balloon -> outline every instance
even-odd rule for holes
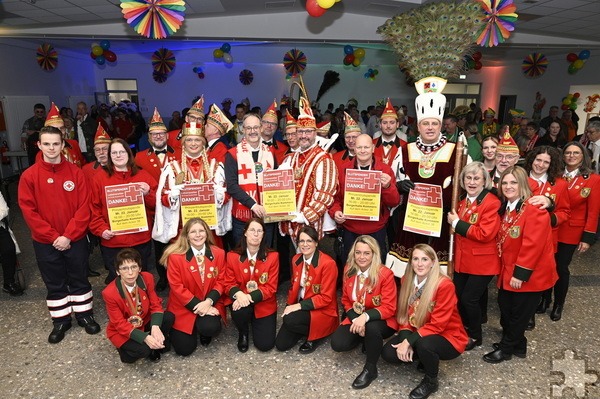
[[[570,99],[566,98],[564,98],[562,102],[562,104],[567,106],[570,105],[571,101]]]
[[[475,52],[471,57],[474,59],[472,60],[479,61],[482,57],[482,53],[479,51]]]
[[[313,17],[319,17],[323,15],[326,11],[327,10],[323,8],[318,5],[317,0],[307,0],[306,5],[306,9],[309,15]]]
[[[584,65],[584,61],[581,59],[577,59],[579,60],[574,61],[572,65],[578,70],[582,68]]]
[[[369,78],[370,76],[370,75],[368,72],[364,74],[365,79],[366,78]]]
[[[225,53],[229,53],[231,49],[231,45],[229,43],[225,43],[221,46],[221,50]]]
[[[103,54],[104,50],[100,46],[96,46],[92,48],[92,53],[97,56],[101,56]]]
[[[216,58],[221,58],[225,55],[224,54],[223,50],[219,49],[215,49],[213,52],[213,56]]]
[[[481,61],[475,61],[474,69],[476,70],[480,70],[482,68],[482,64]]]
[[[335,4],[335,0],[317,0],[318,5],[323,8],[325,9],[329,9],[330,8]]]
[[[574,53],[569,53],[567,56],[567,61],[572,63],[578,59],[578,56]]]
[[[351,54],[349,54],[345,56],[343,60],[344,65],[348,65],[352,64],[353,60],[354,60],[354,56]]]
[[[115,53],[109,50],[105,50],[103,54],[107,62],[115,62],[117,59],[117,57]]]
[[[204,79],[205,78],[205,74],[203,72],[199,72],[198,75],[198,76],[200,79]]]
[[[468,69],[474,69],[476,64],[475,65],[475,61],[473,59],[469,59],[467,63],[468,67]]]
[[[579,59],[584,60],[588,59],[590,56],[590,51],[588,50],[582,50],[579,54]]]
[[[104,65],[106,61],[105,57],[102,55],[98,55],[95,60],[98,65]]]
[[[228,53],[224,53],[223,55],[223,59],[225,63],[230,64],[234,61],[233,60],[232,56]]]
[[[569,65],[568,70],[569,74],[575,74],[578,70],[574,65],[574,63],[573,63]]]
[[[344,53],[348,55],[353,54],[354,52],[354,50],[352,46],[350,45],[346,45],[344,48]]]
[[[101,45],[97,42],[93,42],[91,45],[91,48],[98,46],[99,46]]]
[[[578,92],[577,92],[573,94],[573,98],[578,99],[580,97],[580,93]]]
[[[569,107],[571,109],[569,110],[575,111],[577,108],[577,104],[575,103],[571,103]]]
[[[569,109],[568,105],[562,104],[561,106],[561,110],[567,110]]]
[[[353,63],[352,61],[352,65],[356,67],[360,66],[361,62],[362,61],[358,58],[354,58]]]
[[[376,68],[373,72],[373,73],[375,76],[378,75],[379,72]]]
[[[91,58],[95,60],[97,56],[92,52],[90,52],[90,54]]]
[[[366,57],[365,56],[365,50],[363,48],[359,48],[354,51],[354,53],[355,57],[362,58]]]
[[[109,40],[103,40],[101,41],[100,42],[100,47],[104,50],[109,50],[111,45]]]

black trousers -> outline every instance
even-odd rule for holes
[[[363,340],[366,352],[366,361],[365,368],[372,372],[376,372],[376,365],[379,359],[383,346],[383,340],[388,338],[394,334],[395,330],[389,327],[384,320],[374,320],[366,323],[365,328],[365,334],[364,338],[356,334],[350,332],[350,325],[340,325],[331,336],[331,346],[334,351],[339,352],[344,352],[354,349]]]
[[[33,241],[33,245],[39,270],[47,289],[47,304],[54,324],[68,323],[71,319],[71,311],[75,312],[78,319],[85,317],[92,314],[92,289],[88,279],[87,261],[88,255],[87,241],[84,237],[77,241],[71,242],[71,248],[64,251],[59,251],[50,244],[45,244]]]
[[[139,359],[148,357],[151,353],[151,349],[145,342],[139,343],[129,338],[120,348],[117,348],[120,358],[123,363],[133,363]],[[174,314],[170,312],[164,312],[162,322],[160,329],[165,337],[165,349],[170,345],[169,340],[169,333],[174,322]],[[149,322],[144,329],[147,333],[151,330],[151,326]]]
[[[197,343],[198,334],[207,337],[215,337],[221,332],[221,316],[212,316],[208,315],[203,317],[197,316],[192,334],[188,334],[173,328],[170,333],[170,338],[172,346],[176,353],[182,356],[188,356],[196,350],[198,342]]]
[[[289,235],[282,236],[276,233],[274,235],[276,243],[276,248],[279,255],[279,266],[278,285],[286,281],[289,281],[291,277],[291,263],[292,257],[295,253],[295,250]]]
[[[100,247],[103,260],[106,268],[108,269],[109,273],[108,277],[111,282],[113,280],[117,277],[114,262],[117,253],[125,247],[112,248],[114,247],[108,247],[101,244]],[[150,240],[148,242],[137,245],[130,247],[136,249],[140,253],[142,262],[142,271],[148,271],[151,257],[152,245]]]
[[[158,275],[160,280],[164,280],[167,281],[167,274],[165,266],[161,265],[159,261],[163,254],[165,249],[169,245],[156,240],[152,240],[154,248],[155,258],[155,264]]]
[[[569,266],[571,262],[578,245],[562,243],[563,242],[558,242],[558,247],[555,257],[558,276],[559,278],[554,287],[554,298],[555,304],[563,305],[566,299],[569,286],[570,274]],[[549,290],[545,297],[549,300],[551,295],[550,290]]]
[[[499,348],[506,354],[513,354],[515,350],[522,351],[526,351],[527,347],[527,340],[525,336],[526,327],[530,319],[534,315],[541,298],[541,292],[516,292],[499,289],[498,294],[498,302],[501,315],[499,320],[503,330]]]
[[[231,317],[240,334],[249,335],[250,324],[252,327],[252,337],[254,345],[259,351],[269,351],[275,346],[276,332],[276,322],[277,314],[276,312],[270,315],[260,318],[256,318],[254,312],[254,307],[252,304],[235,311],[231,310]]]
[[[3,272],[3,277],[4,285],[15,282],[16,264],[17,261],[16,248],[9,232],[6,228],[0,226],[0,260],[2,264]]]
[[[310,311],[304,310],[298,310],[283,317],[283,322],[276,337],[275,345],[278,351],[286,351],[295,345],[303,336],[308,336],[310,328]]]
[[[451,360],[458,357],[460,354],[452,345],[448,340],[440,335],[429,335],[418,339],[413,347],[414,352],[412,360],[416,360],[415,357],[422,363],[426,375],[431,378],[437,378],[439,369],[439,360]],[[381,355],[386,362],[398,364],[403,362],[397,356],[396,349],[392,345],[399,344],[411,334],[411,331],[406,330],[402,330],[386,343],[383,348]]]
[[[453,279],[459,304],[458,308],[464,325],[467,329],[470,337],[476,340],[482,340],[482,330],[481,325],[482,315],[481,302],[484,294],[487,294],[488,285],[494,276],[475,275],[471,274],[455,272]]]

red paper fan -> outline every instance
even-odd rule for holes
[[[167,74],[155,71],[153,71],[153,79],[158,83],[164,83],[167,79]]]
[[[253,73],[249,70],[245,69],[240,72],[239,77],[240,82],[244,85],[249,85],[252,83],[253,79]]]
[[[185,2],[181,0],[121,0],[122,13],[130,26],[139,34],[149,38],[158,39],[164,38],[176,32],[181,26],[183,22],[185,13]]]
[[[51,44],[44,43],[38,47],[36,55],[37,62],[41,68],[47,71],[52,71],[57,67],[58,59],[58,54]]]
[[[170,73],[174,68],[176,64],[176,60],[173,52],[165,48],[161,48],[154,52],[151,58],[154,71],[161,73],[166,74]]]
[[[522,70],[525,75],[531,78],[535,78],[539,77],[544,74],[548,65],[548,60],[544,54],[535,52],[528,55],[523,61],[522,66]]]
[[[283,64],[288,74],[294,76],[301,73],[305,68],[307,64],[307,58],[303,52],[296,49],[292,49],[284,55]]]

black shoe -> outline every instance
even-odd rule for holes
[[[212,337],[201,335],[200,336],[200,342],[202,346],[208,346],[212,340]]]
[[[497,350],[488,353],[483,356],[483,360],[486,362],[494,364],[503,362],[504,361],[512,359],[512,355],[507,354],[503,353],[501,349],[497,349]]]
[[[545,299],[546,298],[542,298],[536,310],[536,314],[545,314],[550,304],[550,301]]]
[[[90,315],[77,320],[79,326],[86,328],[85,329],[86,333],[91,334],[96,334],[100,332],[101,328],[99,324],[94,320],[93,316]]]
[[[160,278],[156,285],[155,289],[157,292],[161,292],[165,290],[168,286],[168,283],[166,279]]]
[[[314,352],[317,346],[317,345],[316,341],[314,341],[306,340],[299,348],[299,352],[303,354],[308,354]]]
[[[551,312],[550,317],[552,321],[557,321],[561,320],[562,316],[563,306],[562,304],[555,304]]]
[[[151,352],[149,356],[148,357],[149,360],[153,362],[157,362],[161,359],[161,355],[159,350],[151,350]]]
[[[470,337],[469,336],[468,342],[465,348],[466,351],[470,351],[476,347],[477,346],[481,346],[482,344],[482,340],[480,339],[477,340]]]
[[[72,326],[71,322],[67,322],[67,323],[58,324],[54,324],[53,329],[50,334],[48,338],[48,342],[53,344],[58,343],[64,338],[65,334],[65,332],[69,330]]]
[[[367,387],[376,379],[378,375],[376,370],[374,373],[367,370],[367,368],[364,368],[362,372],[356,377],[352,384],[352,388],[357,389],[363,389]]]
[[[8,283],[5,283],[2,290],[12,296],[19,296],[23,295],[24,291],[22,287],[20,286],[18,282],[12,282]]]
[[[93,270],[94,269],[88,268],[88,277],[97,277],[101,275],[102,274],[98,272]]]
[[[249,348],[249,339],[248,334],[239,334],[238,342],[237,346],[239,351],[243,353],[247,352]]]
[[[410,392],[409,397],[411,399],[427,399],[430,395],[438,390],[438,383],[437,378],[433,378],[425,376],[419,385],[414,389]]]
[[[535,329],[535,313],[530,319],[526,327],[526,331],[530,331],[534,329]]]
[[[527,351],[518,349],[514,348],[516,349],[513,349],[513,355],[520,358],[526,358],[527,354]],[[492,346],[493,349],[496,350],[500,349],[500,344],[498,343],[493,343]]]

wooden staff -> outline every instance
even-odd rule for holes
[[[451,210],[456,210],[459,201],[460,189],[460,175],[462,170],[466,164],[467,160],[467,152],[468,146],[463,132],[459,132],[455,150],[455,162],[454,173],[452,183],[452,189]],[[452,228],[450,232],[449,243],[448,264],[447,273],[450,278],[453,278],[454,268],[454,237],[455,233]]]

